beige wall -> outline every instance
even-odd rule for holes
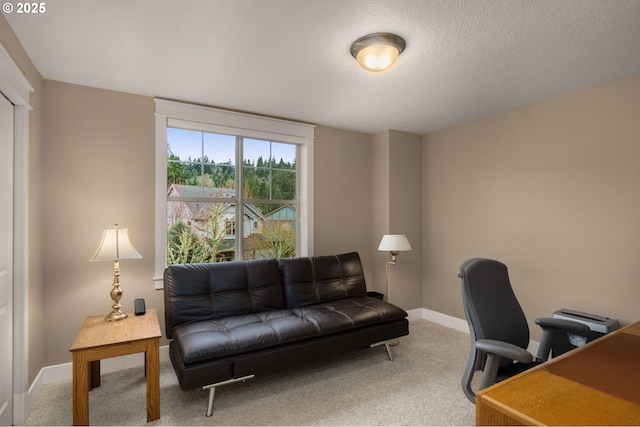
[[[372,216],[372,226],[371,230],[372,248],[374,251],[374,273],[372,290],[385,294],[388,299],[386,286],[385,273],[385,263],[391,259],[388,253],[378,252],[377,248],[383,235],[390,234],[390,211],[389,207],[390,195],[389,173],[390,169],[389,159],[390,147],[388,130],[371,136],[371,149],[372,153],[371,168],[371,179],[370,184],[372,188],[372,196],[369,208]]]
[[[45,180],[44,250],[45,292],[45,366],[70,362],[69,348],[82,320],[89,315],[108,312],[111,302],[109,295],[113,264],[87,261],[97,246],[103,229],[116,222],[128,228],[133,243],[143,256],[143,260],[125,260],[121,262],[121,281],[124,292],[122,303],[126,310],[132,310],[133,298],[144,297],[148,306],[157,308],[163,325],[162,291],[153,290],[154,200],[154,104],[151,98],[45,80],[46,139],[44,172]],[[315,253],[319,255],[353,251],[360,252],[368,282],[372,282],[370,151],[370,136],[319,126],[316,130],[314,161],[315,175]]]
[[[359,252],[365,271],[365,277],[369,288],[373,290],[373,282],[371,240],[371,199],[372,189],[370,181],[371,159],[370,140],[369,135],[319,126],[315,129],[314,158],[314,255],[324,255],[355,251]]]
[[[134,298],[145,298],[148,307],[157,307],[163,324],[162,293],[155,290],[152,280],[154,273],[154,226],[155,132],[154,103],[151,98],[56,82],[46,80],[45,85],[45,143],[43,168],[44,184],[44,237],[42,242],[44,250],[45,301],[44,308],[45,329],[44,344],[45,352],[44,366],[70,362],[69,348],[84,318],[89,315],[108,313],[112,302],[109,295],[113,276],[113,262],[88,262],[100,241],[103,229],[110,228],[114,222],[128,228],[131,241],[144,258],[140,260],[123,260],[120,264],[120,280],[124,295],[121,303],[126,311],[132,311]]]
[[[389,293],[390,301],[406,309],[421,308],[422,289],[421,285],[422,277],[422,231],[423,225],[421,200],[422,196],[422,144],[420,136],[392,130],[389,134],[390,149],[389,154],[389,234],[406,234],[412,248],[412,251],[399,253],[396,266],[390,266],[390,288]]]
[[[512,283],[532,326],[534,317],[547,316],[557,309],[565,307],[617,317],[624,322],[638,320],[637,303],[640,299],[637,270],[640,260],[640,73],[626,78],[482,119],[424,137],[423,166],[424,251],[423,274],[423,306],[464,319],[457,273],[459,264],[470,257],[488,257],[502,260],[509,267]]]
[[[501,114],[421,138],[393,130],[370,136],[321,126],[316,129],[315,154],[315,253],[326,254],[355,250],[361,253],[369,288],[384,292],[384,254],[375,251],[382,233],[407,233],[415,250],[401,255],[391,271],[393,301],[408,309],[421,306],[463,319],[456,273],[459,263],[470,256],[493,256],[509,264],[519,298],[530,317],[548,314],[562,306],[613,315],[627,321],[634,319],[631,302],[637,294],[631,273],[638,253],[638,232],[634,227],[639,208],[634,191],[639,153],[632,136],[638,133],[638,105],[631,93],[638,90],[638,76]],[[124,305],[130,309],[133,298],[144,297],[149,307],[157,307],[162,317],[162,292],[154,291],[151,279],[153,272],[153,102],[150,98],[48,81],[44,82],[46,122],[44,224],[45,303],[44,307],[46,366],[70,361],[68,348],[84,316],[108,311],[111,264],[87,262],[98,242],[102,228],[115,221],[130,228],[131,238],[145,259],[122,262],[122,281],[125,292]],[[554,301],[545,296],[552,292],[558,296]],[[603,290],[606,284],[616,291]]]
[[[640,254],[640,197],[638,193],[640,150],[640,74],[421,137],[390,130],[372,136],[320,126],[316,129],[315,156],[315,254],[326,254],[355,250],[361,253],[369,288],[384,292],[384,263],[388,256],[375,250],[383,233],[407,233],[414,250],[399,256],[398,265],[392,267],[392,300],[405,308],[424,307],[463,319],[457,273],[458,264],[472,256],[496,257],[508,263],[515,289],[530,320],[563,306],[615,316],[625,322],[636,320],[635,303],[640,295],[635,270]],[[30,192],[29,373],[31,382],[42,367],[70,361],[69,347],[85,315],[109,312],[112,264],[87,262],[98,243],[102,230],[115,221],[129,228],[132,241],[144,258],[121,262],[125,309],[131,310],[134,297],[145,297],[148,307],[157,307],[163,324],[162,292],[153,290],[154,130],[154,106],[151,98],[50,81],[43,81],[3,18],[0,18],[0,41],[34,85],[30,118]]]
[[[387,294],[387,300],[406,309],[420,308],[422,296],[422,262],[422,178],[422,145],[420,136],[392,130],[388,130],[372,135],[372,173],[371,184],[373,188],[372,208],[373,222],[371,231],[375,253],[374,278],[375,290]],[[377,252],[377,247],[384,234],[406,234],[412,248],[412,252],[403,252],[398,255],[397,264],[389,266],[389,290],[386,285],[385,264],[392,259],[388,252]]]

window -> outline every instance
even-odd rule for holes
[[[162,273],[167,264],[201,262],[213,262],[260,258],[302,256],[312,255],[312,178],[313,126],[286,121],[156,99],[156,288],[162,288]]]
[[[235,230],[235,220],[226,220],[225,228],[225,232],[226,236],[234,236],[236,235]]]

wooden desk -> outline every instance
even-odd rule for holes
[[[136,316],[132,313],[127,313],[128,317],[119,321],[107,322],[104,315],[100,315],[87,317],[70,349],[72,353],[73,367],[73,425],[89,425],[89,389],[100,385],[100,360],[108,358],[141,352],[145,352],[145,368],[147,391],[147,422],[160,419],[159,355],[159,339],[161,335],[156,309],[149,309],[144,315]]]
[[[584,346],[562,355],[519,375],[480,391],[476,395],[476,425],[640,425],[640,321],[613,332]]]

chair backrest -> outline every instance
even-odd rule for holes
[[[277,259],[258,259],[256,260],[193,264],[176,264],[168,266],[164,273],[165,326],[167,339],[171,339],[173,330],[182,324],[206,320],[218,319],[229,316],[254,313],[285,308],[280,270]]]
[[[468,260],[461,265],[458,275],[462,280],[462,292],[463,304],[470,330],[472,341],[480,339],[491,339],[508,342],[525,349],[529,346],[529,328],[523,311],[514,293],[510,282],[506,265],[498,261],[481,258],[474,258]]]
[[[366,288],[365,277],[358,252],[353,252],[337,255],[291,258],[285,258],[278,261],[280,266],[284,291],[285,304],[286,308],[295,308],[315,304],[320,304],[340,299],[366,296]]]

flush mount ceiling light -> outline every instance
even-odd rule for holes
[[[369,71],[376,72],[384,71],[393,65],[406,46],[405,40],[395,34],[385,33],[374,33],[362,37],[355,41],[351,46],[350,50],[351,54],[364,69]]]

